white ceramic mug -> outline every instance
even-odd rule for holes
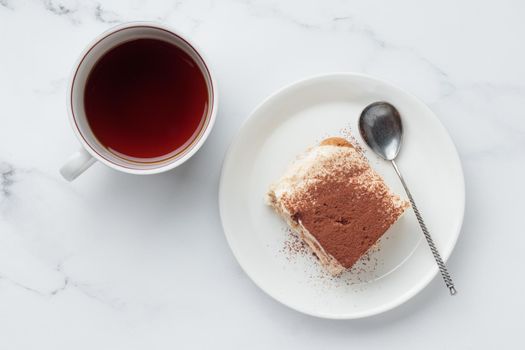
[[[69,117],[72,127],[82,146],[80,150],[71,156],[60,171],[64,178],[69,181],[73,180],[90,167],[95,161],[99,161],[114,169],[133,174],[153,174],[163,172],[175,168],[190,158],[202,145],[211,131],[217,114],[218,100],[216,83],[211,72],[202,55],[192,43],[171,29],[158,24],[146,22],[133,22],[120,25],[105,32],[95,39],[85,50],[81,55],[73,71],[69,86],[67,102]],[[169,157],[151,162],[137,162],[119,157],[105,148],[97,139],[90,128],[86,118],[84,107],[84,89],[90,72],[100,58],[110,50],[121,43],[140,38],[159,39],[170,43],[185,51],[200,68],[204,76],[208,90],[208,109],[195,136],[185,146]]]

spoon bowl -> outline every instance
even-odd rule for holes
[[[400,114],[394,106],[386,102],[376,102],[367,106],[363,111],[359,120],[359,130],[365,141],[376,154],[386,160],[394,160],[397,156],[401,146],[403,130]]]

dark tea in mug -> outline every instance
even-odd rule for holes
[[[89,126],[97,139],[106,149],[122,158],[140,162],[148,162],[166,159],[186,148],[198,135],[210,107],[208,89],[204,74],[192,58],[182,49],[170,43],[156,39],[136,39],[122,43],[106,52],[93,67],[87,79],[84,94],[84,109]]]

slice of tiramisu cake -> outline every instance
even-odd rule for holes
[[[391,192],[383,180],[370,166],[366,158],[345,139],[335,137],[326,139],[317,146],[309,149],[290,166],[282,178],[272,185],[268,193],[268,203],[308,245],[319,259],[321,263],[332,275],[336,275],[353,266],[356,262],[396,221],[409,206],[408,202]]]

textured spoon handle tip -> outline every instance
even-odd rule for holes
[[[404,180],[394,160],[392,160],[393,166],[397,174],[400,179],[403,186],[408,197],[417,219],[423,233],[430,249],[438,266],[439,270],[446,285],[449,289],[451,295],[455,295],[457,292],[451,277],[445,264],[441,257],[437,248],[427,228],[421,215],[409,190],[407,185]]]

